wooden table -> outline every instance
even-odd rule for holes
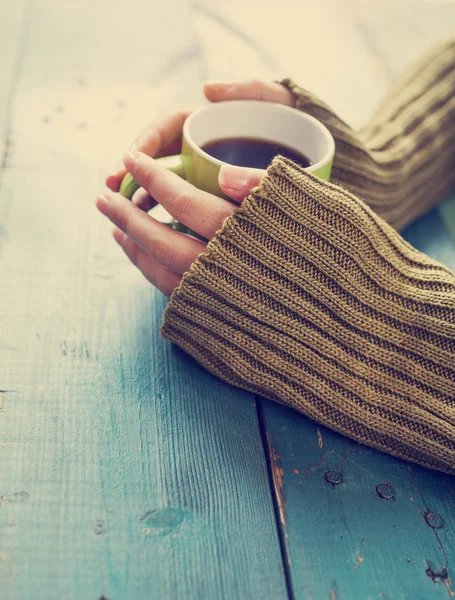
[[[202,103],[201,84],[204,79],[258,77],[269,79],[290,75],[325,98],[351,123],[360,126],[374,109],[393,77],[428,44],[455,29],[454,1],[282,0],[272,5],[244,0],[212,1],[15,0],[0,7],[0,137],[3,159],[0,176],[0,592],[1,600],[248,599],[423,599],[455,596],[455,479],[385,456],[316,425],[295,412],[225,385],[159,337],[159,327],[166,300],[142,279],[111,240],[107,224],[93,209],[93,198],[103,187],[103,177],[144,123],[157,114]],[[405,233],[408,240],[455,269],[455,196]]]

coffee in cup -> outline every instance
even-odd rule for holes
[[[222,164],[237,164],[241,166],[257,168],[264,171],[276,154],[281,154],[300,164],[308,171],[322,179],[329,180],[334,156],[335,144],[332,136],[327,128],[313,117],[296,109],[276,103],[248,100],[236,100],[210,104],[191,114],[184,123],[181,154],[157,159],[162,165],[188,181],[198,188],[221,197],[226,197],[218,185],[218,175]],[[121,184],[120,193],[131,199],[138,186],[131,175],[127,174]]]

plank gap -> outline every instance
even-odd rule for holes
[[[289,600],[296,600],[292,583],[292,574],[289,554],[286,541],[286,533],[283,521],[285,520],[285,506],[283,500],[281,485],[277,478],[276,468],[280,468],[277,464],[273,464],[275,459],[280,458],[273,454],[273,450],[268,436],[265,417],[263,409],[263,404],[264,400],[260,397],[256,395],[256,406],[259,429],[267,465],[267,467],[276,523],[277,528],[286,587]]]

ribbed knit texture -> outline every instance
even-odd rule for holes
[[[455,38],[435,46],[428,52],[395,84],[375,115],[365,128],[356,133],[345,123],[324,103],[289,79],[280,82],[295,95],[297,108],[314,116],[328,127],[336,141],[336,150],[332,180],[362,197],[374,211],[399,230],[425,213],[442,199],[455,184]]]
[[[342,188],[319,180],[286,159],[276,158],[263,181],[228,220],[193,265],[172,297],[165,314],[162,333],[198,360],[207,369],[229,383],[296,408],[316,421],[359,441],[392,454],[449,473],[455,473],[455,275],[440,264],[414,249],[360,200]]]

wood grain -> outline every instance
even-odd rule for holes
[[[159,9],[162,31],[173,30],[173,44],[168,44],[168,35],[148,35],[158,4],[128,3],[129,19],[125,19],[124,4],[101,1],[94,12],[92,2],[60,3],[42,0],[27,4],[27,47],[12,95],[12,110],[1,115],[14,138],[0,187],[1,252],[0,257],[0,458],[0,597],[5,600],[196,598],[287,598],[287,594],[266,464],[253,397],[220,383],[159,337],[159,327],[165,302],[136,272],[110,238],[109,227],[93,208],[94,195],[102,189],[103,177],[145,121],[182,100],[179,85],[188,85],[187,101],[201,94],[197,58],[185,58],[194,41],[186,19],[187,6],[182,2],[182,18],[175,24],[173,7]],[[20,26],[11,27],[7,48],[13,58],[23,40]],[[127,48],[124,41],[134,39],[134,47]],[[11,57],[7,73],[14,77]]]
[[[453,30],[454,3],[386,0],[314,3],[284,0],[259,14],[255,3],[181,0],[175,3],[106,0],[57,3],[53,0],[16,0],[0,7],[0,143],[3,163],[0,192],[0,595],[7,600],[187,598],[289,598],[301,599],[428,598],[453,596],[454,488],[453,479],[405,464],[342,438],[291,411],[261,400],[258,414],[253,397],[223,385],[161,339],[158,331],[165,300],[144,282],[110,240],[108,226],[93,212],[92,199],[102,187],[102,179],[146,121],[160,114],[201,103],[203,79],[276,78],[289,75],[322,96],[354,126],[361,125],[373,111],[394,76],[434,39]],[[449,201],[406,233],[411,242],[455,268],[453,201]]]
[[[0,122],[1,140],[3,144],[0,148],[0,151],[3,155],[5,149],[4,142],[7,135],[6,126],[10,122],[11,112],[15,94],[18,79],[24,54],[24,47],[26,40],[28,29],[26,20],[27,16],[26,4],[25,0],[19,0],[10,6],[3,4],[0,8],[0,21],[1,25],[0,46],[0,89],[2,92],[0,95]]]
[[[275,480],[275,491],[281,507],[281,534],[286,550],[294,598],[317,599],[410,598],[420,600],[451,597],[455,591],[452,584],[455,559],[455,482],[453,478],[414,466],[362,446],[313,423],[295,412],[261,400],[266,429],[270,438],[272,467],[281,473],[279,484]],[[429,511],[436,520],[435,512],[443,518],[444,526],[434,530],[424,518]]]

